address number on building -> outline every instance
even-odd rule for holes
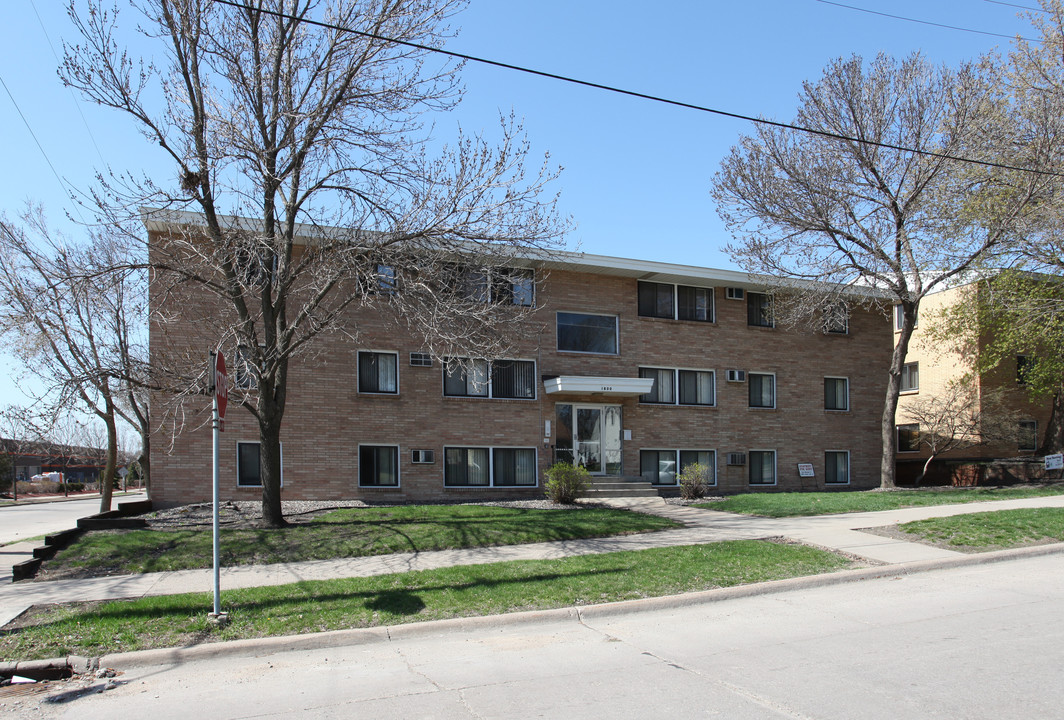
[[[607,386],[603,385],[605,386],[600,386],[600,391],[603,392],[608,392],[613,391],[613,387],[611,386]]]

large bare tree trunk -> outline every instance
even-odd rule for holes
[[[1049,416],[1042,442],[1037,452],[1042,455],[1064,452],[1064,386],[1054,394]]]
[[[900,391],[900,381],[907,354],[908,348],[916,323],[918,303],[902,302],[903,326],[892,355],[885,401],[881,422],[881,434],[883,454],[881,461],[881,489],[896,489],[896,458],[897,446],[896,415]]]
[[[107,411],[101,415],[106,427],[107,435],[107,449],[104,472],[100,485],[101,491],[101,498],[100,513],[111,511],[114,478],[117,466],[117,432],[113,404],[108,400],[105,406]]]

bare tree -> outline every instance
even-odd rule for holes
[[[739,240],[728,247],[733,258],[747,270],[767,275],[780,292],[782,313],[795,322],[817,318],[845,292],[857,287],[871,288],[896,311],[896,333],[881,421],[882,448],[881,487],[895,486],[895,421],[902,370],[922,299],[966,271],[974,263],[1003,248],[1015,230],[1019,217],[1051,184],[1047,176],[955,161],[953,156],[994,162],[1006,154],[1011,165],[1045,168],[1057,138],[1028,138],[1022,144],[1009,134],[1007,104],[991,66],[966,65],[957,70],[931,66],[917,54],[900,62],[882,55],[866,65],[859,57],[831,61],[819,81],[804,83],[795,124],[812,132],[760,124],[754,136],[744,136],[723,161],[712,191],[721,217]]]
[[[963,451],[977,447],[999,443],[1015,443],[1019,438],[1020,413],[1009,409],[1000,391],[977,391],[970,378],[949,383],[941,392],[922,396],[909,404],[902,411],[903,419],[919,426],[917,444],[927,449],[929,454],[916,481],[916,486],[925,477],[932,462],[941,455],[953,451]]]
[[[0,332],[17,340],[15,344],[27,369],[45,382],[47,396],[38,412],[56,418],[68,414],[70,406],[79,405],[100,419],[106,430],[107,455],[101,486],[101,512],[110,510],[117,451],[117,418],[126,413],[122,400],[132,393],[129,386],[145,362],[139,358],[131,368],[133,338],[139,331],[141,352],[147,351],[143,338],[146,320],[131,318],[136,311],[126,300],[133,295],[146,296],[146,276],[124,260],[116,265],[114,238],[109,232],[92,232],[89,241],[78,245],[52,233],[39,209],[26,211],[19,225],[0,217]]]
[[[149,142],[170,157],[176,173],[172,183],[127,176],[106,178],[95,199],[114,219],[126,208],[191,209],[194,214],[150,213],[158,241],[152,247],[160,325],[181,298],[208,296],[212,323],[221,335],[204,341],[239,352],[251,379],[236,399],[259,423],[264,524],[284,525],[280,499],[280,438],[291,359],[312,351],[314,338],[325,332],[359,333],[351,305],[387,314],[422,337],[432,353],[491,357],[506,352],[524,309],[519,303],[482,302],[506,287],[522,287],[527,279],[511,272],[515,259],[552,248],[564,228],[545,185],[556,175],[543,164],[537,172],[525,173],[530,148],[514,118],[504,119],[499,141],[460,135],[455,144],[432,156],[421,116],[451,108],[460,97],[456,66],[431,53],[451,35],[447,23],[465,0],[146,0],[136,5],[138,20],[165,66],[134,61],[117,40],[119,18],[98,0],[89,0],[87,12],[70,11],[85,42],[67,48],[60,77],[90,99],[132,117]],[[185,376],[184,397],[204,391],[207,347],[168,347],[165,363]]]
[[[18,475],[17,458],[40,446],[50,424],[50,418],[43,418],[29,408],[15,405],[9,405],[0,410],[0,437],[4,442],[4,450],[12,460],[9,470],[11,479],[13,499],[18,500]]]

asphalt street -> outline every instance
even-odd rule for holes
[[[741,597],[711,594],[694,606],[662,608],[651,600],[626,607],[598,606],[575,611],[429,623],[355,633],[345,646],[293,651],[251,643],[244,652],[237,646],[199,660],[123,666],[114,689],[69,696],[63,704],[28,698],[14,710],[18,716],[88,720],[120,717],[187,718],[192,708],[213,718],[688,718],[898,719],[903,718],[1064,718],[1064,685],[1059,681],[1064,652],[1064,555],[1058,554]]]
[[[98,495],[88,499],[70,500],[62,500],[50,502],[31,502],[21,501],[15,504],[0,506],[0,545],[17,542],[74,527],[79,519],[99,512],[100,500]],[[120,495],[116,494],[111,507],[117,507],[118,502],[128,502],[144,498],[143,494]]]

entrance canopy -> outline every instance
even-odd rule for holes
[[[647,394],[653,389],[654,378],[624,377],[583,376],[560,376],[543,381],[545,394],[554,394],[558,393],[588,395],[598,395],[610,397],[632,397]]]

